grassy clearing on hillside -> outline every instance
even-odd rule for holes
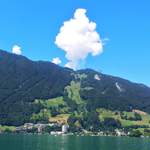
[[[46,109],[42,109],[39,113],[35,114],[35,113],[32,114],[31,119],[33,121],[38,121],[46,119],[45,120],[47,119],[45,118],[50,118],[51,116],[51,111]]]
[[[60,105],[66,105],[63,99],[63,97],[59,97],[51,99],[50,99],[46,101],[45,100],[45,104],[47,108],[50,107],[58,107]]]
[[[39,121],[45,119],[45,120],[49,120],[50,118],[54,118],[51,116],[54,116],[54,112],[57,116],[57,112],[59,114],[64,114],[68,113],[68,109],[69,109],[66,103],[63,98],[64,97],[56,97],[58,98],[54,98],[46,100],[35,100],[34,104],[35,102],[35,104],[39,104],[43,106],[43,107],[40,111],[39,113],[33,113],[31,117],[31,120],[34,121]]]
[[[63,97],[56,97],[58,98],[54,98],[46,100],[35,100],[35,103],[39,103],[43,105],[45,108],[58,107],[60,105],[66,105],[66,104],[63,99]]]
[[[75,76],[73,77],[77,80],[81,80],[79,81],[86,79],[87,77],[88,76],[84,73],[80,74],[73,73],[70,75]]]
[[[141,125],[141,126],[143,125],[150,126],[150,122],[149,124],[150,119],[150,115],[149,114],[143,115],[145,114],[141,115],[142,119],[141,121],[133,121],[129,120],[121,119],[120,112],[114,112],[110,110],[108,110],[101,108],[102,109],[97,109],[97,111],[99,114],[101,120],[105,120],[103,119],[106,118],[110,117],[116,119],[118,119],[121,123],[123,127],[126,127],[134,125]],[[132,117],[134,116],[134,112],[124,112],[126,111],[122,112],[126,115],[128,116],[126,117]]]
[[[61,114],[59,115],[55,116],[57,117],[51,117],[49,118],[49,122],[53,122],[64,123],[66,124],[68,119],[70,115],[71,114]]]
[[[1,126],[0,124],[0,131],[15,131],[16,127],[12,126]]]
[[[80,82],[71,81],[70,85],[65,88],[67,90],[68,96],[70,99],[76,102],[76,104],[82,104],[83,102],[80,96]]]

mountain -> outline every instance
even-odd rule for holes
[[[29,121],[33,113],[37,113],[40,111],[42,106],[35,104],[35,100],[46,100],[54,98],[63,97],[68,104],[70,108],[76,109],[84,103],[87,110],[90,111],[94,110],[98,108],[104,108],[112,110],[121,110],[119,111],[134,109],[138,109],[150,113],[150,88],[144,85],[131,82],[127,80],[112,76],[106,75],[96,71],[89,69],[74,71],[70,69],[66,68],[60,67],[50,62],[38,61],[32,61],[25,57],[13,54],[0,50],[0,124],[5,125],[19,125]],[[74,103],[69,103],[72,101]],[[73,107],[77,106],[77,108]]]
[[[34,99],[39,98],[46,99],[51,97],[55,97],[63,94],[64,87],[69,83],[72,78],[70,75],[70,70],[68,69],[62,68],[54,64],[47,62],[40,61],[34,62],[30,60],[25,57],[12,54],[8,53],[4,51],[0,51],[0,124],[8,124],[14,122],[18,120],[22,123],[24,119],[24,117],[22,121],[22,116],[26,116],[25,117],[28,121],[28,117],[31,113],[33,108],[31,104],[30,104]]]
[[[94,107],[95,102],[97,104],[98,102],[99,107],[103,107],[115,110],[116,109],[123,110],[127,110],[131,108],[134,109],[139,109],[148,112],[150,112],[150,88],[142,84],[137,84],[121,78],[103,74],[97,72],[92,70],[83,70],[79,72],[81,72],[87,74],[88,74],[88,78],[85,79],[82,84],[83,87],[92,87],[93,89],[87,92],[81,92],[81,97],[82,97],[89,100],[93,107]],[[98,76],[100,78],[95,78]]]

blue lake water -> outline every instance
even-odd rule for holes
[[[17,135],[9,134],[3,134],[5,135],[0,135],[0,150],[150,150],[150,139],[148,138],[138,138],[120,137],[107,137],[87,136],[60,136],[40,135],[27,135],[15,134]]]

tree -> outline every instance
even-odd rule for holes
[[[119,120],[115,120],[114,118],[105,118],[103,122],[103,127],[106,129],[121,128],[121,124]]]
[[[88,112],[83,114],[83,118],[80,120],[81,124],[82,125],[84,129],[91,131],[98,131],[100,128],[101,122],[100,124],[99,114],[97,112],[93,111],[92,112]]]
[[[136,121],[141,121],[142,119],[141,115],[137,113],[134,114],[135,118]]]
[[[58,115],[59,113],[55,107],[52,107],[51,112],[51,116],[54,117]]]
[[[133,130],[130,132],[130,136],[133,137],[139,137],[143,134],[138,130]]]
[[[78,132],[81,131],[81,127],[79,121],[81,119],[74,114],[73,114],[71,115],[70,116],[67,121],[67,122],[69,126],[70,131],[74,132]]]

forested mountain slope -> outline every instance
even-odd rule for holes
[[[94,110],[98,108],[104,108],[112,110],[121,110],[139,109],[150,113],[150,88],[142,84],[133,83],[127,80],[103,74],[90,69],[76,71],[66,68],[60,67],[50,62],[38,61],[32,61],[25,57],[16,55],[0,50],[0,124],[15,125],[19,125],[25,122],[29,121],[30,117],[35,112],[37,112],[41,109],[33,103],[36,99],[40,99],[45,100],[62,96],[64,99],[70,96],[66,95],[66,89],[72,91],[68,86],[72,85],[76,93],[73,97],[75,101],[75,105],[83,101],[86,105],[86,109],[89,111]]]

